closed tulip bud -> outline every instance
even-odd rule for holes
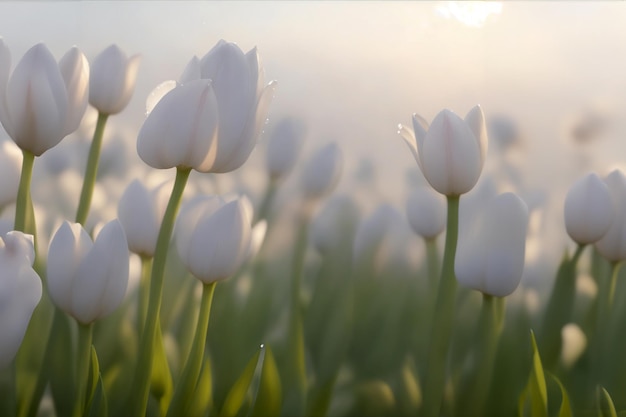
[[[475,106],[467,115],[465,121],[449,110],[443,110],[435,118],[429,127],[424,119],[417,115],[413,116],[413,132],[401,125],[399,132],[409,147],[428,182],[439,193],[450,196],[458,196],[471,190],[477,182],[482,170],[487,150],[487,134],[483,112],[479,106]]]
[[[159,230],[168,202],[170,187],[170,182],[165,182],[150,190],[137,180],[133,180],[127,188],[120,199],[118,206],[118,218],[124,228],[130,251],[142,256],[152,257],[155,251]]]
[[[221,203],[220,199],[216,197],[198,201],[182,210],[179,219],[177,238],[177,246],[182,262],[193,275],[206,284],[220,280],[224,280],[233,275],[250,256],[251,225],[252,215],[249,203],[242,199],[235,200],[228,203]],[[184,216],[189,215],[188,220]]]
[[[120,112],[126,107],[130,100],[134,91],[140,59],[140,55],[135,55],[129,58],[126,55],[117,45],[110,45],[95,58],[91,67],[91,75],[89,83],[89,103],[101,113],[109,115],[115,114]]]
[[[139,132],[137,142],[137,150],[141,159],[153,168],[164,169],[176,167],[191,168],[201,172],[210,172],[215,161],[218,145],[216,140],[218,128],[218,110],[216,98],[210,80],[196,80],[176,87],[165,95],[156,105],[145,121]]]
[[[608,231],[614,216],[611,196],[607,186],[595,173],[591,173],[576,182],[569,191],[565,199],[564,210],[565,224],[567,232],[572,239],[579,244],[590,244],[599,240]]]
[[[273,81],[265,86],[264,73],[256,48],[244,54],[242,50],[235,44],[220,40],[199,62],[201,79],[211,79],[219,110],[219,125],[217,153],[211,171],[218,173],[230,172],[238,168],[247,160],[255,145],[267,118],[269,109],[276,83]],[[185,77],[189,78],[193,72],[187,67]]]
[[[312,243],[315,248],[321,255],[326,256],[339,250],[347,245],[352,245],[360,215],[358,208],[352,199],[348,195],[343,195],[330,198],[311,222],[311,237]]]
[[[419,187],[412,191],[408,198],[406,206],[407,218],[414,232],[425,239],[434,239],[445,229],[446,223],[446,204],[444,198],[427,187]]]
[[[523,273],[525,253],[525,245],[528,221],[528,210],[526,204],[513,193],[504,193],[491,200],[485,209],[477,214],[467,234],[459,242],[455,262],[455,271],[458,282],[465,286],[494,296],[503,297],[512,293],[518,286]]]
[[[55,305],[83,324],[88,324],[113,312],[122,302],[127,288],[129,273],[129,264],[128,247],[123,227],[119,221],[115,220],[106,224],[93,242],[90,237],[80,224],[65,221],[54,235],[49,247],[47,269],[48,287],[51,298]]]
[[[306,198],[311,199],[320,198],[332,192],[339,181],[342,172],[343,164],[342,152],[336,143],[330,143],[317,151],[306,163],[302,170],[301,181],[302,191]]]
[[[74,47],[57,63],[45,44],[38,44],[28,50],[9,77],[11,62],[10,51],[0,38],[0,121],[9,135],[20,148],[38,156],[56,145],[67,135],[77,129],[85,111],[88,89],[89,67],[84,55]]]
[[[611,262],[618,262],[626,259],[626,178],[620,170],[614,170],[604,180],[610,192],[613,208],[614,217],[609,228],[600,240],[595,243],[595,247],[601,255]]]
[[[581,356],[584,352],[587,346],[587,339],[585,334],[577,324],[573,323],[567,323],[561,330],[562,345],[561,356],[561,361],[566,368],[571,368]]]
[[[32,267],[35,257],[33,242],[33,236],[14,231],[12,231],[0,238],[0,284],[0,335],[0,369],[7,367],[15,356],[20,346],[34,310],[41,298],[42,292],[41,280]]]
[[[266,152],[266,166],[271,179],[276,180],[283,178],[289,174],[294,167],[304,141],[305,130],[304,126],[298,119],[290,118],[284,118],[277,124],[268,140]]]
[[[9,140],[0,142],[0,176],[1,180],[0,191],[0,208],[11,203],[15,202],[17,196],[22,162],[22,155],[18,147]]]

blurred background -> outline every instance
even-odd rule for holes
[[[550,267],[549,278],[568,242],[562,222],[562,204],[568,186],[591,169],[603,176],[616,166],[625,167],[626,110],[626,5],[621,2],[250,2],[91,2],[0,2],[0,33],[13,53],[13,67],[28,48],[43,41],[58,59],[74,44],[91,60],[110,43],[117,43],[126,53],[143,55],[135,93],[126,111],[109,119],[104,146],[102,168],[117,177],[116,187],[101,187],[93,205],[104,210],[102,217],[114,217],[117,199],[132,178],[147,175],[148,169],[135,154],[136,135],[146,115],[145,101],[154,87],[167,80],[177,79],[192,55],[202,56],[220,39],[235,42],[245,51],[257,46],[269,80],[279,81],[265,134],[284,116],[303,119],[308,131],[301,160],[328,141],[337,141],[344,153],[344,173],[336,193],[351,193],[367,217],[380,203],[389,203],[402,211],[409,189],[425,182],[410,152],[397,134],[398,123],[410,125],[411,114],[416,112],[430,121],[444,107],[464,116],[474,104],[481,104],[488,119],[490,131],[490,156],[476,193],[516,190],[533,210],[527,257],[526,284],[531,285],[546,275],[536,271]],[[47,194],[78,193],[84,162],[68,150],[70,145],[86,154],[96,115],[86,115],[84,129],[66,140],[39,165],[41,192],[33,191],[36,202]],[[264,141],[263,137],[248,163],[237,172],[216,178],[221,190],[243,189],[258,200],[267,179],[264,170]],[[297,187],[296,172],[282,187],[278,199],[288,203]],[[68,213],[73,213],[74,200],[68,199]]]

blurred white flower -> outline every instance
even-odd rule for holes
[[[608,230],[601,239],[596,242],[595,246],[601,255],[611,262],[618,262],[626,259],[626,178],[620,170],[613,170],[604,180],[610,192],[612,201],[614,217]]]
[[[15,356],[21,344],[33,312],[42,297],[42,285],[39,277],[32,267],[35,258],[35,254],[32,235],[26,235],[20,232],[12,231],[0,238],[0,287],[0,341],[0,369],[7,367]]]
[[[7,140],[0,142],[0,208],[16,201],[21,173],[22,158],[22,154],[17,146],[13,143]]]
[[[226,279],[235,274],[240,267],[255,250],[251,246],[251,235],[252,207],[247,199],[239,199],[226,203],[218,196],[198,196],[189,202],[182,208],[177,220],[176,231],[176,242],[179,255],[186,268],[197,278],[206,284],[216,281]]]
[[[266,167],[269,175],[272,180],[282,179],[292,171],[302,147],[306,130],[303,123],[300,120],[293,117],[285,117],[277,123],[268,139],[266,151]]]
[[[413,114],[413,132],[403,125],[399,126],[399,133],[404,139],[421,169],[424,176],[434,189],[442,194],[450,196],[457,196],[468,192],[475,186],[480,176],[484,163],[487,150],[487,134],[484,115],[480,107],[476,106],[467,114],[465,121],[449,110],[443,110],[435,118],[430,126],[422,117]]]
[[[360,214],[357,206],[351,197],[347,195],[338,195],[330,198],[311,222],[310,230],[310,234],[313,246],[321,255],[326,256],[339,250],[347,244],[352,245],[357,226],[360,218]]]
[[[129,251],[123,227],[118,220],[113,220],[102,228],[94,242],[80,224],[66,221],[62,224],[53,237],[48,251],[47,270],[48,288],[51,298],[55,305],[83,324],[87,324],[110,314],[120,305],[125,294],[129,275]]]
[[[427,187],[418,187],[413,190],[407,199],[406,208],[407,218],[414,232],[426,239],[434,239],[446,228],[446,216],[447,210],[445,200],[441,195],[436,193],[431,189]]]
[[[561,330],[562,343],[561,358],[563,365],[567,368],[571,368],[585,351],[587,344],[587,339],[584,333],[576,323],[568,323]]]
[[[44,44],[38,44],[29,49],[17,65],[10,77],[11,53],[1,38],[0,40],[0,121],[9,135],[20,148],[38,156],[56,145],[67,135],[77,129],[86,110],[88,90],[89,66],[83,54],[76,47],[70,49],[58,63]]]
[[[91,74],[89,84],[89,103],[101,113],[109,115],[119,113],[126,107],[130,100],[134,91],[140,59],[140,55],[135,55],[129,58],[126,55],[117,45],[113,44],[108,47],[99,54],[94,60],[91,66]]]
[[[339,147],[336,143],[332,142],[321,148],[314,153],[305,164],[302,171],[300,179],[301,187],[304,196],[308,199],[320,198],[332,192],[336,186],[340,179],[343,167],[343,158],[342,153]]]
[[[512,193],[504,193],[491,200],[485,209],[477,214],[467,234],[459,239],[458,247],[455,260],[455,271],[458,282],[467,287],[495,296],[503,297],[512,293],[517,287],[521,279],[524,267],[525,247],[528,219],[528,210],[526,205],[519,197]]]
[[[154,256],[158,234],[168,201],[171,182],[167,181],[149,190],[139,180],[134,180],[127,187],[119,201],[118,208],[118,218],[124,228],[130,251],[139,255],[150,257]]]
[[[591,173],[575,182],[568,192],[565,200],[564,209],[565,226],[568,234],[573,240],[579,244],[590,244],[599,240],[608,231],[614,216],[611,195],[607,186],[596,173]]]

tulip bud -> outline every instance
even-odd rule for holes
[[[612,202],[614,216],[609,228],[600,240],[595,243],[595,247],[601,255],[611,262],[618,262],[626,259],[626,178],[620,170],[614,170],[604,180],[608,187]]]
[[[587,340],[585,334],[577,324],[573,323],[568,323],[561,330],[562,343],[561,360],[566,368],[571,368],[585,351],[587,344]]]
[[[58,64],[50,52],[44,44],[38,44],[28,50],[9,77],[11,62],[10,51],[0,38],[0,121],[9,135],[20,148],[38,156],[56,145],[68,134],[77,129],[86,107],[87,84],[89,76],[89,68],[85,58],[79,50],[74,48],[67,53]]]
[[[613,207],[609,190],[607,186],[594,172],[579,180],[572,186],[567,195],[565,201],[564,210],[565,224],[567,232],[572,239],[579,244],[589,244],[598,241],[608,230],[613,219]]]
[[[467,287],[495,296],[503,297],[512,293],[518,286],[522,276],[524,265],[526,235],[528,222],[528,210],[526,204],[513,193],[504,193],[491,200],[486,208],[477,214],[466,236],[461,236],[458,246],[455,262],[455,272],[459,283]]]
[[[101,113],[109,115],[119,113],[126,107],[130,100],[134,91],[140,59],[140,55],[135,55],[129,58],[126,55],[117,45],[113,44],[103,51],[94,59],[91,70],[91,75],[89,83],[89,103]]]
[[[294,166],[303,144],[305,131],[304,125],[298,119],[292,118],[284,118],[277,124],[269,138],[266,151],[266,166],[271,179],[276,180],[283,178],[289,174]]]
[[[216,98],[212,88],[210,80],[197,80],[176,87],[165,95],[156,105],[145,121],[139,132],[137,142],[137,150],[140,157],[143,161],[154,168],[161,169],[176,167],[192,168],[201,172],[208,172],[212,170],[216,155],[218,144],[216,140],[218,127],[218,111]]]
[[[49,293],[54,304],[83,324],[88,324],[113,312],[122,302],[125,294],[129,275],[129,266],[128,247],[123,227],[119,221],[115,220],[104,225],[94,242],[80,224],[65,221],[54,235],[49,247],[47,271]]]
[[[167,205],[169,197],[169,182],[165,182],[153,189],[149,190],[138,180],[134,180],[127,188],[120,199],[118,207],[118,218],[124,228],[130,251],[143,256],[152,257],[155,251],[159,230]]]
[[[219,125],[217,153],[211,172],[221,173],[233,171],[238,168],[247,160],[255,145],[265,123],[275,87],[275,81],[264,86],[264,71],[255,47],[245,54],[236,44],[220,40],[200,61],[200,74],[203,79],[210,79],[216,96],[219,110]],[[189,66],[184,73],[185,78],[190,77]]]
[[[234,200],[229,203],[223,203],[219,197],[202,197],[193,200],[182,209],[178,219],[176,240],[179,255],[183,263],[194,276],[206,284],[216,281],[225,279],[233,275],[246,260],[250,254],[251,224],[252,215],[250,207],[243,199]]]
[[[406,206],[407,217],[410,224],[415,233],[421,236],[425,239],[434,239],[445,229],[446,223],[446,212],[447,210],[445,201],[441,195],[436,193],[432,189],[425,187],[418,187],[409,196]]]
[[[354,237],[360,216],[358,208],[352,199],[346,195],[331,197],[312,221],[310,230],[312,243],[316,250],[323,256],[327,256],[338,251],[347,244],[352,245]]]
[[[41,298],[42,292],[41,280],[32,267],[35,257],[33,236],[14,231],[12,231],[0,238],[0,284],[0,335],[0,369],[7,367],[15,356],[20,346],[33,312]]]
[[[343,164],[341,151],[336,143],[330,143],[317,151],[306,163],[303,169],[301,177],[301,184],[303,193],[307,199],[311,199],[320,198],[330,193],[336,186],[339,181],[342,172]]]
[[[426,179],[435,190],[442,194],[450,196],[456,196],[466,193],[472,189],[477,182],[483,167],[487,149],[487,135],[483,113],[480,107],[476,106],[469,112],[464,120],[449,110],[443,110],[435,118],[429,128],[425,120],[417,115],[413,116],[414,132],[401,125],[399,132],[411,150]]]
[[[22,158],[22,154],[17,146],[9,141],[8,140],[0,142],[0,208],[9,204],[15,202],[17,196],[21,170]]]

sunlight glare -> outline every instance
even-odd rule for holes
[[[467,26],[479,28],[483,26],[490,15],[499,15],[502,10],[502,2],[470,1],[465,2],[455,1],[451,1],[437,6],[435,10],[438,15],[446,19],[455,19]]]

